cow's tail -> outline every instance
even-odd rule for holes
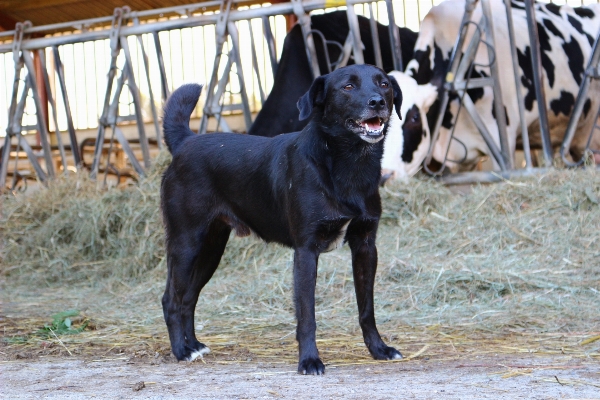
[[[201,92],[202,86],[197,84],[187,84],[180,87],[171,94],[164,107],[163,126],[164,138],[169,151],[174,155],[186,138],[195,134],[189,127],[190,117],[198,101]]]

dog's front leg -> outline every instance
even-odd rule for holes
[[[359,314],[359,323],[362,330],[365,343],[369,351],[374,358],[380,360],[389,360],[402,358],[402,354],[394,348],[386,345],[381,338],[376,326],[374,311],[374,297],[373,293],[377,264],[377,251],[375,243],[375,238],[376,226],[375,229],[365,232],[361,232],[361,229],[349,231],[347,236],[352,254],[352,261],[354,282]]]
[[[299,357],[298,372],[304,374],[320,375],[324,373],[325,367],[320,359],[316,345],[315,295],[315,290],[318,256],[318,252],[310,249],[302,248],[296,248],[294,256],[294,294],[296,310],[297,324],[297,339],[299,346]]]

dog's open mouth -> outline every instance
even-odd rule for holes
[[[379,141],[383,138],[384,120],[380,117],[373,117],[363,120],[355,120],[351,119],[347,120],[347,124],[350,129],[351,130],[359,134],[362,139],[370,143],[375,143]]]

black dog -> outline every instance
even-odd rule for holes
[[[361,326],[366,346],[375,359],[389,360],[403,357],[399,352],[382,341],[375,324],[373,290],[377,264],[376,233],[381,212],[381,204],[378,189],[384,138],[393,103],[399,111],[403,95],[395,80],[377,67],[366,65],[352,65],[317,78],[309,90],[298,102],[301,119],[312,118],[303,131],[269,138],[230,133],[195,135],[189,128],[189,117],[197,102],[201,89],[199,85],[185,85],[175,91],[166,104],[163,123],[165,141],[174,158],[163,177],[161,192],[168,262],[168,277],[162,304],[173,352],[178,360],[191,360],[208,352],[208,348],[196,339],[194,329],[194,310],[201,290],[216,270],[232,229],[241,237],[253,231],[267,242],[278,242],[294,249],[294,291],[299,349],[298,372],[306,374],[324,374],[324,367],[316,348],[315,289],[318,257],[320,253],[332,250],[347,241],[351,249],[353,273]]]

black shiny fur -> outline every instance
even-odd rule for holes
[[[185,85],[175,91],[165,105],[164,126],[165,140],[174,158],[164,175],[161,188],[162,208],[166,232],[168,271],[167,283],[162,302],[173,353],[180,360],[190,359],[193,353],[208,349],[196,339],[194,329],[194,312],[200,291],[216,270],[232,229],[241,237],[254,232],[267,242],[277,242],[294,249],[294,291],[299,349],[298,372],[306,374],[324,374],[324,366],[316,347],[315,290],[318,256],[341,238],[349,244],[359,313],[359,321],[367,347],[375,359],[401,358],[397,350],[384,344],[376,328],[373,303],[373,289],[377,263],[376,235],[381,209],[378,185],[380,179],[383,142],[369,143],[349,127],[349,121],[377,117],[385,121],[383,135],[394,103],[399,111],[402,98],[400,89],[394,79],[378,68],[366,65],[352,65],[317,78],[309,90],[298,102],[301,118],[312,117],[303,131],[269,138],[230,133],[195,135],[189,128],[189,117],[199,98],[200,85]]]

